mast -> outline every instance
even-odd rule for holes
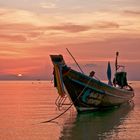
[[[115,63],[116,73],[118,69],[118,60],[119,52],[116,52],[116,59]]]

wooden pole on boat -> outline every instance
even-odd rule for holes
[[[84,74],[83,70],[81,68],[71,53],[68,49],[67,47],[66,49],[75,62],[82,73]]]
[[[119,52],[116,52],[116,59],[115,63],[116,73],[118,69],[118,60]]]

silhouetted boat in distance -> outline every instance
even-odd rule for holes
[[[115,64],[116,70],[113,82],[111,80],[111,70],[110,63],[108,63],[107,75],[108,77],[108,84],[101,81],[96,78],[95,77],[95,72],[93,71],[91,72],[89,76],[88,76],[81,72],[74,70],[67,66],[64,60],[62,55],[50,55],[52,61],[54,66],[54,73],[53,71],[54,77],[54,85],[57,89],[60,97],[59,101],[57,105],[63,104],[63,98],[67,95],[78,112],[85,111],[93,111],[99,109],[107,108],[109,107],[118,106],[127,102],[131,101],[134,96],[134,91],[132,87],[128,84],[127,79],[127,74],[124,70],[120,70],[120,68],[124,68],[124,66],[122,66],[118,65],[118,61],[117,63],[119,53],[117,51],[116,56],[116,60]]]

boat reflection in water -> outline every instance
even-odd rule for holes
[[[96,112],[79,114],[74,116],[69,118],[65,123],[62,131],[61,134],[60,140],[87,140],[106,139],[121,139],[118,133],[121,131],[125,131],[125,127],[120,128],[120,126],[123,126],[126,120],[127,121],[129,118],[130,113],[135,105],[132,103],[129,104],[126,104],[121,106],[117,108],[113,108],[109,110],[98,111]],[[119,130],[122,129],[124,130]]]

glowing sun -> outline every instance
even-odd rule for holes
[[[16,76],[21,77],[22,77],[22,73],[21,75],[20,73]]]

